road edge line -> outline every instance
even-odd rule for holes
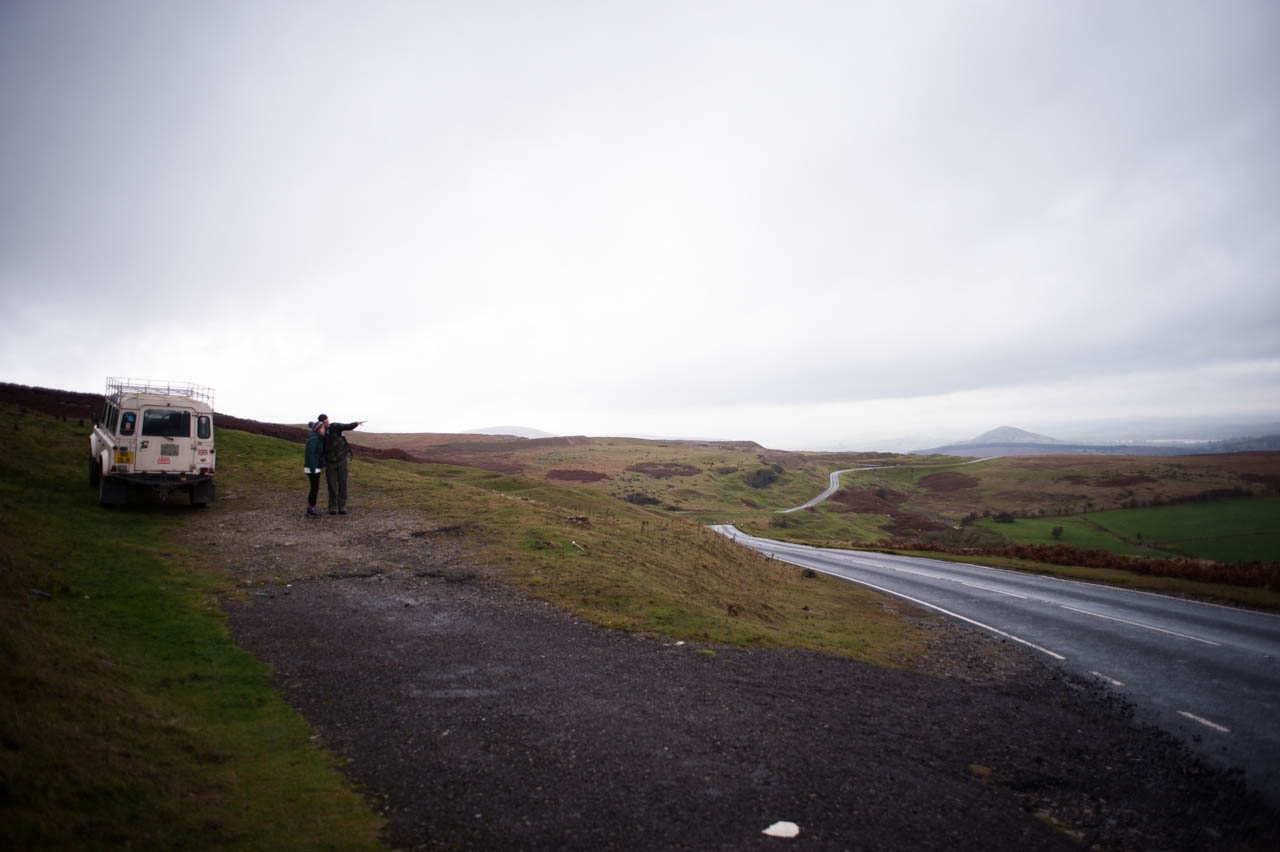
[[[1034,649],[1059,661],[1066,661],[1064,656],[994,627],[950,611],[939,606],[902,593],[861,580],[852,578],[827,570],[792,561],[778,556],[773,556],[774,559],[851,582],[856,583],[937,611],[948,616],[973,625]]]

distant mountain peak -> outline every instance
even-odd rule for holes
[[[1001,426],[963,443],[969,445],[1020,444],[1054,444],[1062,442],[1054,438],[1027,431],[1019,428],[1007,426]]]

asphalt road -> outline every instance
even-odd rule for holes
[[[1280,616],[1118,588],[973,565],[877,553],[815,548],[750,536],[729,525],[717,525],[715,530],[777,559],[856,582],[908,600],[1030,648],[1078,675],[1100,678],[1134,704],[1137,720],[1154,724],[1178,737],[1215,765],[1243,769],[1250,785],[1273,804],[1280,804]]]
[[[831,472],[829,476],[829,487],[820,494],[802,505],[778,511],[782,514],[799,511],[821,503],[838,490],[840,486],[840,474],[857,470],[869,470],[880,469],[887,466],[879,466],[877,467],[851,468]]]

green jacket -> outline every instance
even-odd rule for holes
[[[324,466],[324,439],[317,431],[312,431],[307,439],[304,457],[304,472],[319,472]]]

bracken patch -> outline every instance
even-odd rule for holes
[[[868,490],[859,488],[845,488],[835,493],[830,499],[846,509],[863,514],[888,515],[893,522],[885,528],[886,532],[896,537],[950,529],[947,525],[920,513],[904,511],[897,506]]]
[[[553,480],[588,483],[601,481],[609,478],[607,474],[601,472],[577,469],[553,469],[547,472],[546,477]]]
[[[866,489],[850,487],[838,491],[829,499],[858,513],[867,513],[891,515],[898,511],[895,505],[881,498],[871,491]]]
[[[979,478],[955,472],[939,472],[922,477],[917,483],[933,492],[942,493],[947,493],[977,486],[980,482]]]
[[[1241,479],[1248,482],[1261,484],[1273,489],[1280,489],[1280,474],[1259,474],[1246,472],[1241,474]]]
[[[1102,487],[1125,487],[1156,482],[1157,480],[1152,477],[1141,474],[1136,475],[1122,476],[1116,476],[1099,479],[1096,484]]]
[[[692,465],[677,463],[645,462],[640,462],[627,467],[626,471],[642,473],[656,477],[681,476],[693,476],[702,472],[700,468]]]

